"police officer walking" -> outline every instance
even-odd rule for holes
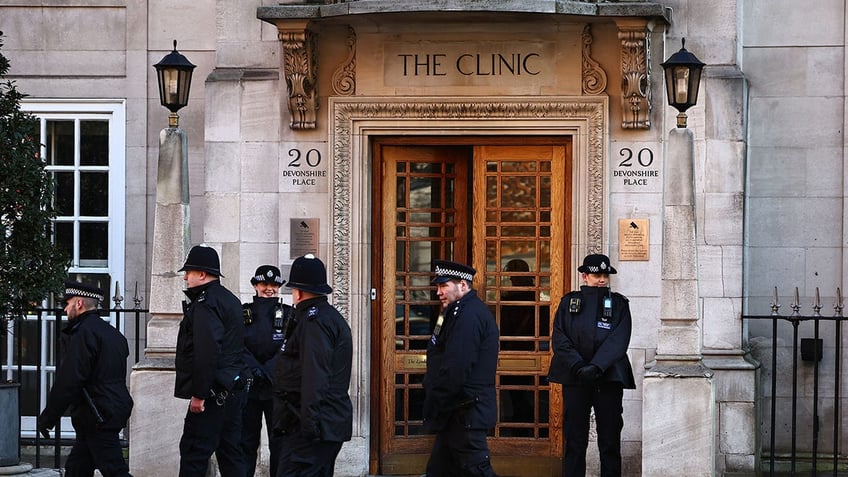
[[[241,422],[244,399],[244,380],[240,377],[244,361],[244,329],[242,309],[239,299],[220,284],[220,262],[217,252],[211,247],[199,244],[191,249],[182,269],[187,286],[185,292],[188,302],[184,304],[184,316],[180,324],[177,341],[175,365],[175,398],[190,399],[180,442],[180,477],[205,477],[211,455],[215,452],[222,477],[243,477],[245,470],[244,454],[241,445]]]
[[[600,458],[601,477],[619,477],[621,473],[621,433],[623,426],[623,389],[635,389],[635,383],[627,353],[632,325],[628,299],[619,293],[611,292],[609,286],[610,275],[617,273],[606,255],[592,254],[585,257],[583,263],[578,269],[585,284],[579,291],[572,291],[562,299],[556,312],[552,337],[554,352],[549,373],[549,381],[563,384],[564,444],[563,476],[582,477],[586,475],[586,455],[590,422],[590,411],[594,407]]]
[[[283,343],[275,378],[274,429],[282,438],[282,448],[277,477],[332,477],[336,458],[344,442],[350,440],[352,435],[352,404],[348,393],[352,363],[352,339],[350,327],[341,314],[327,301],[332,289],[328,284],[325,264],[311,253],[298,258],[293,262],[287,287],[291,287],[296,319],[295,331]]]
[[[427,368],[425,378],[424,428],[437,434],[426,469],[427,477],[491,477],[496,475],[491,466],[486,434],[496,424],[497,414],[495,384],[499,339],[497,324],[489,309],[471,287],[475,269],[459,263],[439,260],[434,262],[435,277],[432,281],[437,287],[437,293],[443,308],[432,334],[427,351]]]
[[[64,353],[47,400],[47,405],[37,420],[38,431],[47,437],[64,413],[69,409],[76,438],[66,462],[64,475],[68,477],[91,477],[97,468],[104,477],[129,476],[128,467],[123,455],[119,439],[119,431],[125,427],[133,405],[126,383],[127,360],[129,353],[127,341],[120,332],[99,316],[98,307],[105,293],[97,287],[79,282],[67,282],[64,294],[65,305],[64,310],[68,318],[62,337]]]
[[[245,362],[251,382],[243,415],[243,425],[242,444],[246,460],[246,477],[254,477],[264,415],[268,436],[270,456],[270,475],[275,476],[279,459],[280,447],[280,436],[272,432],[273,422],[273,399],[272,378],[282,343],[294,322],[294,308],[281,302],[278,296],[280,287],[285,283],[278,267],[271,265],[263,265],[258,267],[250,281],[256,292],[251,303],[244,303],[243,308],[245,331]]]

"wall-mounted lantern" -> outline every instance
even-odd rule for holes
[[[687,128],[687,121],[686,110],[695,105],[697,101],[702,70],[705,64],[691,53],[685,49],[685,39],[683,39],[681,49],[660,65],[664,68],[668,100],[668,104],[678,110],[677,123],[677,128]]]
[[[192,73],[196,66],[189,62],[187,58],[178,52],[176,46],[178,41],[174,40],[174,49],[154,66],[157,72],[160,100],[161,104],[171,111],[169,118],[169,127],[177,128],[179,118],[177,111],[188,104]]]

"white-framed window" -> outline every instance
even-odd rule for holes
[[[98,285],[109,296],[114,292],[116,282],[123,281],[125,264],[126,138],[125,99],[69,100],[25,98],[20,108],[37,117],[42,157],[54,180],[54,203],[57,213],[54,223],[54,239],[71,257],[69,278]],[[6,379],[17,378],[21,384],[22,434],[32,438],[35,433],[35,419],[46,402],[47,391],[53,383],[56,360],[53,344],[57,333],[55,316],[48,314],[41,317],[30,316],[20,324],[19,332],[26,342],[38,342],[40,346],[23,349],[20,357],[12,354],[14,336],[9,334]],[[63,436],[73,436],[73,430],[69,418],[62,418]],[[61,303],[45,301],[45,307],[62,307]],[[102,307],[109,308],[111,303],[108,297]],[[110,315],[107,319],[115,325],[115,317]],[[21,376],[14,376],[19,366],[21,370]],[[119,325],[123,333],[123,320]]]

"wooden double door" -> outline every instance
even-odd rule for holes
[[[552,315],[562,295],[569,290],[571,234],[571,142],[569,137],[498,140],[489,137],[441,138],[388,137],[373,141],[373,251],[374,301],[372,321],[372,419],[371,472],[387,475],[422,475],[432,444],[432,436],[424,433],[422,425],[423,394],[422,381],[426,367],[426,348],[440,305],[430,281],[433,259],[447,259],[470,264],[477,270],[473,286],[497,319],[500,331],[500,349],[496,381],[499,419],[489,438],[493,465],[500,476],[556,476],[560,474],[561,438],[561,394],[546,381],[549,362]]]

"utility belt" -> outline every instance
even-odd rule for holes
[[[218,391],[217,392],[213,387],[210,391],[210,398],[220,407],[224,406],[226,400],[229,396],[229,391],[225,389]]]
[[[238,374],[233,381],[232,391],[225,388],[213,385],[213,386],[210,390],[210,399],[213,399],[218,406],[224,406],[228,397],[229,397],[232,392],[250,389],[252,379],[248,378],[243,378]]]

